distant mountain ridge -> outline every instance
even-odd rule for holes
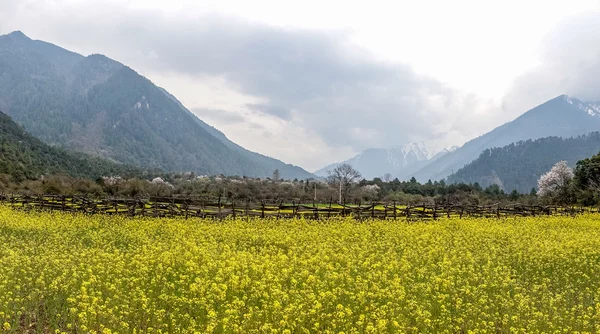
[[[445,149],[438,152],[431,151],[424,143],[409,143],[401,146],[396,146],[386,149],[367,149],[356,156],[342,162],[329,165],[315,172],[317,176],[327,176],[327,172],[342,164],[349,164],[359,171],[364,178],[371,179],[377,177],[381,177],[388,173],[392,175],[393,178],[404,179],[410,178],[410,174],[422,167],[429,162],[439,158],[456,148]]]
[[[488,149],[482,152],[479,157],[447,178],[447,183],[478,183],[484,188],[491,185],[496,184],[509,193],[514,189],[522,193],[527,193],[533,188],[537,188],[537,181],[541,175],[550,170],[553,165],[559,161],[564,160],[573,168],[578,161],[592,156],[600,152],[600,132],[594,132],[589,134],[572,138],[547,137],[534,140],[521,141],[499,148]]]
[[[19,31],[0,37],[0,110],[4,110],[18,123],[35,136],[51,144],[146,168],[158,168],[167,171],[192,171],[202,174],[218,174],[257,177],[267,177],[272,175],[274,169],[278,169],[282,178],[310,178],[314,175],[298,167],[247,150],[229,140],[221,133],[200,120],[171,95],[131,69],[102,55],[82,56],[46,42],[32,40]]]
[[[519,141],[553,136],[567,138],[585,134],[600,130],[600,103],[591,102],[587,103],[566,95],[561,95],[538,106],[526,112],[511,122],[506,123],[483,135],[468,142],[454,151],[428,164],[413,174],[418,180],[425,183],[428,179],[437,180],[443,179],[460,169],[477,158],[484,150],[496,147],[502,147]]]

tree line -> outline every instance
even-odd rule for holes
[[[70,176],[65,174],[52,174],[33,179],[22,179],[6,173],[0,173],[0,193],[29,194],[83,195],[101,197],[133,197],[156,196],[218,197],[235,200],[290,200],[307,203],[316,202],[325,202],[353,204],[384,201],[415,205],[422,204],[445,204],[470,205],[501,204],[516,202],[524,204],[597,205],[600,201],[600,154],[579,161],[573,170],[562,160],[539,178],[537,189],[533,188],[525,194],[516,191],[506,192],[496,183],[483,188],[479,183],[448,183],[443,180],[420,183],[415,178],[405,181],[388,177],[367,180],[361,177],[360,173],[348,165],[341,165],[332,170],[326,179],[284,180],[278,170],[274,171],[272,177],[262,178],[211,176],[197,175],[191,172],[183,173],[169,173],[163,172],[122,174],[122,176],[106,176],[95,178]]]

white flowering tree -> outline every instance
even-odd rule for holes
[[[170,191],[175,187],[170,183],[165,181],[161,178],[157,177],[150,181],[150,184],[152,184],[154,188],[154,193],[156,196],[165,195],[170,195]]]
[[[378,185],[374,184],[372,185],[366,185],[361,188],[362,192],[362,198],[366,200],[373,200],[377,199],[380,188]]]
[[[538,181],[538,196],[545,197],[562,204],[569,202],[569,187],[574,175],[573,170],[568,166],[566,161],[560,161],[553,166],[551,170],[541,176]]]

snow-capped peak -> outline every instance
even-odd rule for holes
[[[390,150],[394,150],[402,152],[405,157],[411,153],[421,158],[430,159],[431,155],[428,148],[423,142],[417,143],[412,142],[410,143],[399,146],[392,147]]]
[[[436,160],[442,157],[443,156],[453,152],[459,148],[460,147],[455,145],[447,148],[445,148],[443,149],[434,155],[430,160]]]
[[[403,167],[416,162],[429,160],[432,156],[431,152],[429,150],[424,143],[409,143],[399,146],[395,146],[385,150],[386,160],[395,168]]]
[[[585,112],[591,116],[600,116],[600,104],[596,103],[585,103],[578,100],[579,99],[572,98],[566,95],[563,96],[566,102],[577,107],[579,109]]]
[[[450,152],[454,151],[457,147],[446,148],[441,151],[438,149],[431,149],[431,146],[423,142],[412,142],[402,145],[400,145],[389,148],[374,148],[365,150],[354,157],[340,163],[347,163],[360,171],[363,176],[367,178],[380,177],[388,173],[400,179],[410,178],[410,174],[417,170],[428,163]],[[326,176],[327,170],[334,168],[338,164],[325,167],[315,172],[317,175]]]

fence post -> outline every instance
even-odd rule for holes
[[[384,220],[387,220],[387,216],[388,206],[386,203],[383,204],[384,208]]]
[[[292,203],[293,208],[292,209],[293,213],[292,211],[292,218],[297,218],[299,206],[299,203],[296,203],[295,199]]]
[[[185,210],[185,218],[187,221],[189,214],[189,200],[187,199],[186,198],[184,202],[185,208],[184,206]]]
[[[220,193],[218,200],[218,217],[220,220],[221,216],[221,195]]]
[[[282,201],[281,199],[278,206],[277,217],[276,215],[277,221],[280,217],[281,208],[282,204]]]
[[[171,218],[175,217],[174,216],[174,199],[172,195],[171,198],[170,206],[169,206]]]

